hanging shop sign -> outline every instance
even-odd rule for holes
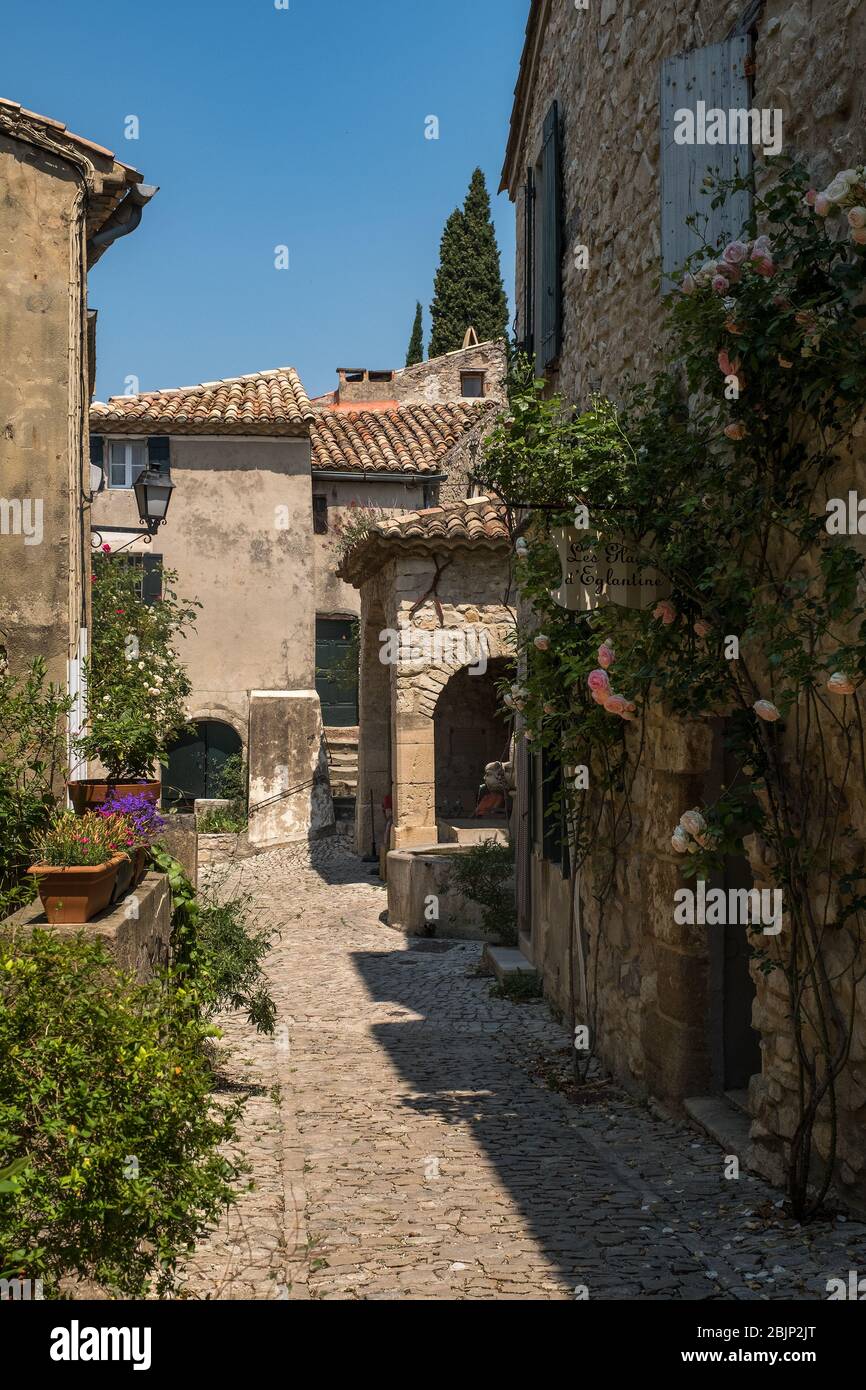
[[[610,604],[632,609],[645,609],[668,597],[671,591],[671,584],[647,559],[647,547],[615,537],[602,537],[591,530],[579,530],[570,526],[554,528],[553,536],[560,559],[561,577],[560,587],[550,593],[555,602],[569,611],[585,612]]]

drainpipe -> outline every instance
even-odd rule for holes
[[[100,231],[87,242],[88,262],[91,266],[106,249],[118,239],[134,231],[141,221],[143,207],[148,203],[158,190],[157,186],[140,184],[131,188],[127,195],[114,211]]]

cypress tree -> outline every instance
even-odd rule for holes
[[[445,224],[440,247],[440,261],[434,283],[434,296],[431,308],[432,330],[429,351],[430,357],[436,357],[460,347],[468,324],[465,316],[467,245],[464,213],[456,208]]]
[[[416,312],[405,364],[407,368],[423,361],[423,324],[421,303],[417,301]]]
[[[473,174],[464,207],[464,215],[468,252],[467,325],[471,324],[476,330],[480,342],[503,337],[507,333],[508,313],[507,300],[501,275],[500,256],[491,215],[490,200],[482,170],[477,167]]]
[[[507,327],[507,301],[502,281],[499,253],[491,217],[490,201],[483,172],[477,168],[472,176],[464,207],[453,212],[446,223],[440,247],[440,262],[434,285],[434,298],[431,307],[432,331],[429,356],[434,357],[461,348],[467,327],[474,326],[480,342],[506,335]]]

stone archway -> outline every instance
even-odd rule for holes
[[[507,663],[501,658],[490,663],[484,673],[476,673],[469,667],[463,667],[451,676],[440,695],[434,712],[435,804],[437,818],[446,817],[466,818],[473,814],[485,766],[490,762],[508,759],[510,730],[496,687],[496,681],[506,675]]]

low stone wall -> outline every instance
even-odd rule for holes
[[[2,928],[27,933],[40,929],[51,931],[57,937],[70,939],[82,933],[91,938],[103,941],[122,970],[133,976],[140,983],[144,983],[169,962],[171,927],[171,898],[166,875],[149,872],[134,891],[86,923],[79,925],[50,926],[39,899],[3,921]]]
[[[250,846],[247,831],[239,833],[207,834],[197,836],[198,852],[198,869],[217,863],[248,857],[260,851]]]
[[[496,941],[482,927],[482,908],[451,883],[455,858],[464,851],[456,847],[431,846],[389,852],[387,856],[388,924],[413,935]]]
[[[172,814],[166,818],[166,826],[159,837],[159,842],[182,866],[192,882],[196,882],[198,870],[198,839],[194,814]]]

